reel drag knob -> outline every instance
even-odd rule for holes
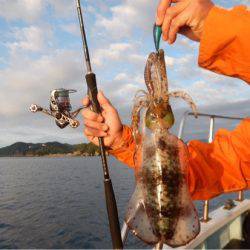
[[[70,126],[73,128],[77,128],[79,125],[80,124],[79,121],[73,120],[74,121],[70,121]]]
[[[55,114],[55,118],[59,120],[60,119],[62,118],[62,114],[60,112],[56,112]]]
[[[37,105],[36,104],[32,104],[29,109],[30,109],[30,111],[34,113],[40,110],[37,109],[39,109]]]

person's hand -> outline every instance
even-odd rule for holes
[[[200,41],[201,36],[203,31],[204,25],[205,20],[209,12],[214,5],[211,0],[161,0],[157,8],[156,25],[162,26],[162,32],[163,40],[168,41],[169,45],[175,42],[178,32],[184,35],[190,39],[196,41]],[[170,5],[175,2],[177,4]]]
[[[106,147],[115,148],[119,145],[121,140],[123,128],[119,115],[117,111],[110,102],[104,95],[100,90],[97,97],[99,102],[102,109],[102,114],[97,114],[89,108],[85,108],[82,113],[84,120],[84,126],[85,124],[84,133],[88,140],[98,146],[98,137],[103,137],[104,141],[104,144]],[[83,100],[83,105],[89,105],[90,100],[87,96]]]

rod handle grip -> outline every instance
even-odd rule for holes
[[[97,90],[96,75],[92,72],[88,73],[85,76],[88,88],[88,92],[90,99],[92,103],[93,111],[97,113],[101,113],[101,108],[97,98],[98,88]]]
[[[104,182],[105,191],[107,210],[109,219],[109,223],[112,241],[113,245],[113,249],[123,249],[123,243],[122,243],[120,227],[118,214],[115,197],[111,180],[109,179],[105,179]]]

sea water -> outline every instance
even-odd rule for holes
[[[102,169],[99,157],[52,158],[35,158],[0,158],[0,248],[65,248],[69,249],[86,248],[112,248],[106,211],[103,187],[103,182]],[[135,181],[133,171],[113,158],[109,157],[110,172],[115,192],[119,212],[120,222],[122,225],[127,203],[134,189]],[[130,234],[125,246],[127,248],[150,248]],[[229,197],[233,198],[237,195],[233,194],[219,197],[211,202],[211,209],[218,207]],[[195,202],[201,213],[202,202]],[[248,191],[246,196],[250,197],[250,193]]]

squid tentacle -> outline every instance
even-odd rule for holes
[[[197,108],[191,96],[190,95],[183,91],[174,91],[167,94],[170,96],[176,98],[181,98],[188,103],[193,111],[196,118],[198,117],[198,113]]]
[[[138,92],[135,97],[135,103],[132,110],[132,122],[131,124],[133,136],[135,140],[136,144],[138,144],[139,140],[139,134],[140,116],[140,112],[143,107],[147,107],[148,105],[148,98],[149,98],[147,93],[146,92],[141,90],[141,91]],[[138,96],[139,92],[140,94],[141,92],[145,95]]]
[[[148,95],[145,96],[142,96],[137,99],[134,105],[132,112],[132,121],[131,125],[132,129],[132,134],[134,138],[135,142],[135,151],[133,157],[134,163],[136,163],[136,159],[137,153],[139,149],[140,145],[140,137],[141,139],[139,127],[140,125],[140,113],[141,109],[148,106],[148,99],[147,101]]]
[[[154,56],[155,57],[154,53],[152,53],[150,54],[145,67],[144,74],[145,83],[149,93],[149,95],[154,96],[155,91],[154,82],[152,78],[151,69],[152,65],[153,65],[155,60]]]

